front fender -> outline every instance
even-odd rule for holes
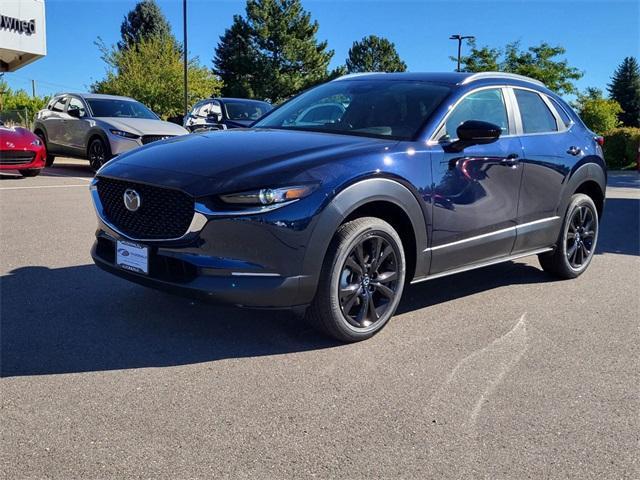
[[[428,271],[428,264],[429,258],[422,253],[427,247],[427,229],[424,215],[418,200],[408,188],[397,181],[386,178],[370,178],[351,185],[339,192],[323,210],[318,219],[311,235],[304,258],[303,267],[304,276],[301,281],[300,290],[300,304],[310,303],[315,293],[325,256],[331,241],[338,228],[350,214],[360,207],[372,202],[382,201],[391,203],[401,208],[410,220],[414,232],[416,248],[415,256],[416,260],[416,276]]]

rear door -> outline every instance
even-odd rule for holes
[[[514,249],[514,253],[550,246],[556,241],[561,221],[558,208],[564,183],[572,168],[582,156],[578,141],[573,131],[573,124],[566,113],[556,110],[561,107],[543,93],[530,89],[515,87],[509,91],[513,97],[517,111],[518,128],[523,148],[523,179],[518,208],[518,236]]]
[[[447,153],[439,146],[432,151],[432,168],[434,185],[432,193],[433,213],[433,225],[431,249],[432,257],[430,275],[491,259],[507,256],[511,251],[514,244],[518,199],[522,170],[519,160],[521,149],[520,139],[515,135],[513,116],[508,113],[511,108],[501,87],[480,88],[468,94],[454,108],[434,138],[440,143],[455,140],[457,127],[467,120],[481,120],[501,126],[502,136],[493,143],[468,147],[460,153]]]

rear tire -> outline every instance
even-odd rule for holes
[[[24,170],[19,170],[19,173],[24,177],[34,177],[40,174],[41,170],[39,169],[22,169]]]
[[[46,160],[45,163],[45,167],[51,167],[54,163],[55,159],[54,155],[48,153],[49,151],[47,143],[46,138],[43,132],[39,131],[37,131],[35,135],[39,137],[47,152]]]
[[[544,271],[559,278],[566,279],[576,278],[586,270],[592,259],[597,243],[599,224],[597,209],[593,201],[589,196],[582,194],[573,194],[566,213],[561,232],[554,251],[539,255],[539,261]]]
[[[346,223],[340,226],[332,241],[325,257],[315,298],[306,313],[306,318],[314,327],[338,340],[345,342],[354,342],[368,339],[384,327],[396,310],[402,294],[405,280],[406,263],[401,239],[393,227],[383,220],[373,217],[362,217]]]
[[[95,172],[106,162],[111,159],[111,154],[109,146],[100,138],[95,138],[90,141],[88,148],[88,157],[90,168]]]

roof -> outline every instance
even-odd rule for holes
[[[239,98],[231,97],[213,97],[210,99],[204,99],[206,100],[210,100],[229,101],[240,101],[244,102],[261,103],[270,103],[265,101],[256,99]]]
[[[136,101],[129,97],[122,96],[101,94],[89,93],[64,92],[63,92],[55,94],[55,97],[59,97],[65,95],[74,95],[86,99],[100,99],[115,100],[119,100]]]
[[[374,73],[361,73],[346,75],[338,78],[334,81],[349,80],[373,80],[377,79],[402,80],[417,80],[445,84],[453,86],[465,85],[475,81],[490,79],[497,80],[513,80],[535,84],[539,86],[544,86],[543,82],[524,76],[515,74],[500,72],[481,72],[477,73],[459,72],[438,72],[428,73],[408,72],[390,73],[376,72]]]

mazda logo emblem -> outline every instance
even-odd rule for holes
[[[124,204],[127,210],[134,212],[140,208],[141,204],[141,198],[139,194],[135,190],[131,189],[126,189],[123,195]]]

